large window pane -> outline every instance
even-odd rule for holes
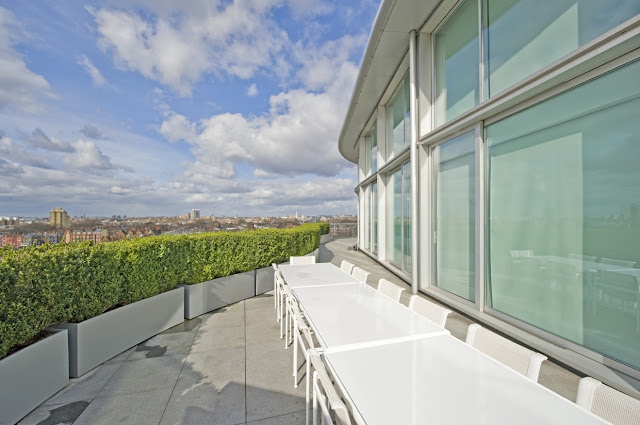
[[[484,98],[492,96],[548,65],[565,55],[578,48],[639,13],[640,3],[636,0],[557,0],[545,3],[543,8],[538,0],[483,0],[483,17],[486,75]]]
[[[377,172],[377,132],[376,125],[375,121],[372,128],[365,136],[365,175],[369,175]]]
[[[372,227],[373,225],[372,234],[372,244],[373,246],[372,251],[377,254],[378,246],[378,197],[377,182],[372,185]]]
[[[640,291],[638,284],[640,255],[640,144],[637,137],[640,132],[640,87],[637,83],[640,72],[640,62],[635,62],[491,125],[487,127],[485,137],[489,147],[489,276],[486,302],[493,308],[636,368],[640,368]]]
[[[406,163],[389,175],[387,187],[387,222],[386,233],[387,259],[399,268],[409,273],[411,272],[411,229],[410,210],[411,206],[410,191],[410,163]]]
[[[387,159],[392,158],[409,145],[410,133],[409,91],[408,74],[400,84],[396,92],[388,103],[386,108],[387,126],[387,155]]]
[[[363,225],[364,233],[364,249],[370,249],[370,228],[371,224],[370,209],[371,208],[370,203],[371,194],[370,193],[370,186],[367,186],[364,190],[364,221]]]
[[[444,143],[433,149],[435,216],[435,250],[434,284],[439,287],[470,301],[475,301],[475,151],[474,132],[471,131]]]
[[[479,101],[479,27],[478,2],[474,0],[467,0],[460,6],[435,35],[434,57],[436,98],[435,115],[436,127],[458,116],[477,105]]]

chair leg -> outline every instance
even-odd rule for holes
[[[278,318],[279,316],[280,326],[280,337],[282,340],[283,336],[283,328],[284,322],[283,324],[282,310],[282,306],[283,302],[282,297],[282,292],[280,292],[279,311]]]
[[[297,374],[298,352],[298,337],[297,339],[298,331],[297,326],[297,322],[294,318],[293,344],[294,348],[293,355],[293,371],[292,375],[294,376],[294,388],[298,388],[297,381]]]
[[[285,302],[285,349],[288,349],[289,341],[289,321],[290,319],[289,314],[289,310],[288,306],[288,302]]]
[[[311,382],[310,373],[310,362],[308,357],[306,360],[306,365],[305,382],[306,386],[305,397],[306,419],[305,425],[309,425],[310,423],[310,380]]]

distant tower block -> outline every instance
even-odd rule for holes
[[[193,219],[200,218],[200,210],[198,209],[191,209],[190,217]]]
[[[68,216],[67,212],[60,207],[57,208],[50,211],[50,225],[57,228],[63,228],[65,229],[70,227],[70,220]]]

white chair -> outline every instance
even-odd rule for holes
[[[323,424],[350,425],[351,421],[349,413],[346,406],[336,391],[330,378],[327,373],[319,354],[316,350],[309,350],[309,358],[314,367],[312,388],[313,386],[313,425],[317,425],[319,422]]]
[[[448,316],[452,311],[436,304],[417,295],[412,295],[408,304],[408,308],[414,311],[432,321],[439,326],[444,327]]]
[[[631,261],[614,259],[604,258],[604,257],[599,260],[603,264],[618,266],[624,268],[633,268],[635,267],[637,263],[635,261]]]
[[[290,264],[293,265],[316,264],[315,258],[315,256],[311,255],[313,256],[290,256]]]
[[[378,283],[378,288],[377,286],[378,291],[387,296],[391,298],[395,301],[399,302],[402,293],[404,289],[396,285],[385,279],[380,279]]]
[[[351,274],[354,277],[364,283],[367,283],[368,278],[370,274],[370,273],[358,267],[354,267]]]
[[[548,358],[541,354],[528,349],[499,335],[484,328],[477,324],[473,324],[469,326],[466,339],[466,343],[511,368],[524,375],[535,382],[537,382],[540,370],[541,363]]]
[[[635,425],[640,424],[640,401],[605,385],[598,381],[590,377],[585,377],[580,380],[577,393],[576,404],[615,425]]]
[[[354,267],[355,266],[351,263],[345,260],[344,259],[341,263],[340,269],[345,272],[349,274],[351,274]]]
[[[568,257],[571,259],[579,260],[589,262],[595,262],[597,258],[599,257],[580,254],[570,253]]]

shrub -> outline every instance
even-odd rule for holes
[[[318,248],[321,234],[327,223],[313,223],[289,229],[270,229],[232,233],[224,232],[189,235],[152,237],[94,245],[88,242],[27,247],[14,251],[10,248],[0,248],[0,360],[13,348],[25,344],[47,326],[59,322],[78,322],[98,315],[112,308],[131,303],[171,290],[178,284],[193,284],[286,261],[292,255],[304,255]]]
[[[319,225],[320,229],[320,234],[322,235],[329,234],[330,232],[330,224],[325,222],[320,222],[322,223],[316,223]]]

